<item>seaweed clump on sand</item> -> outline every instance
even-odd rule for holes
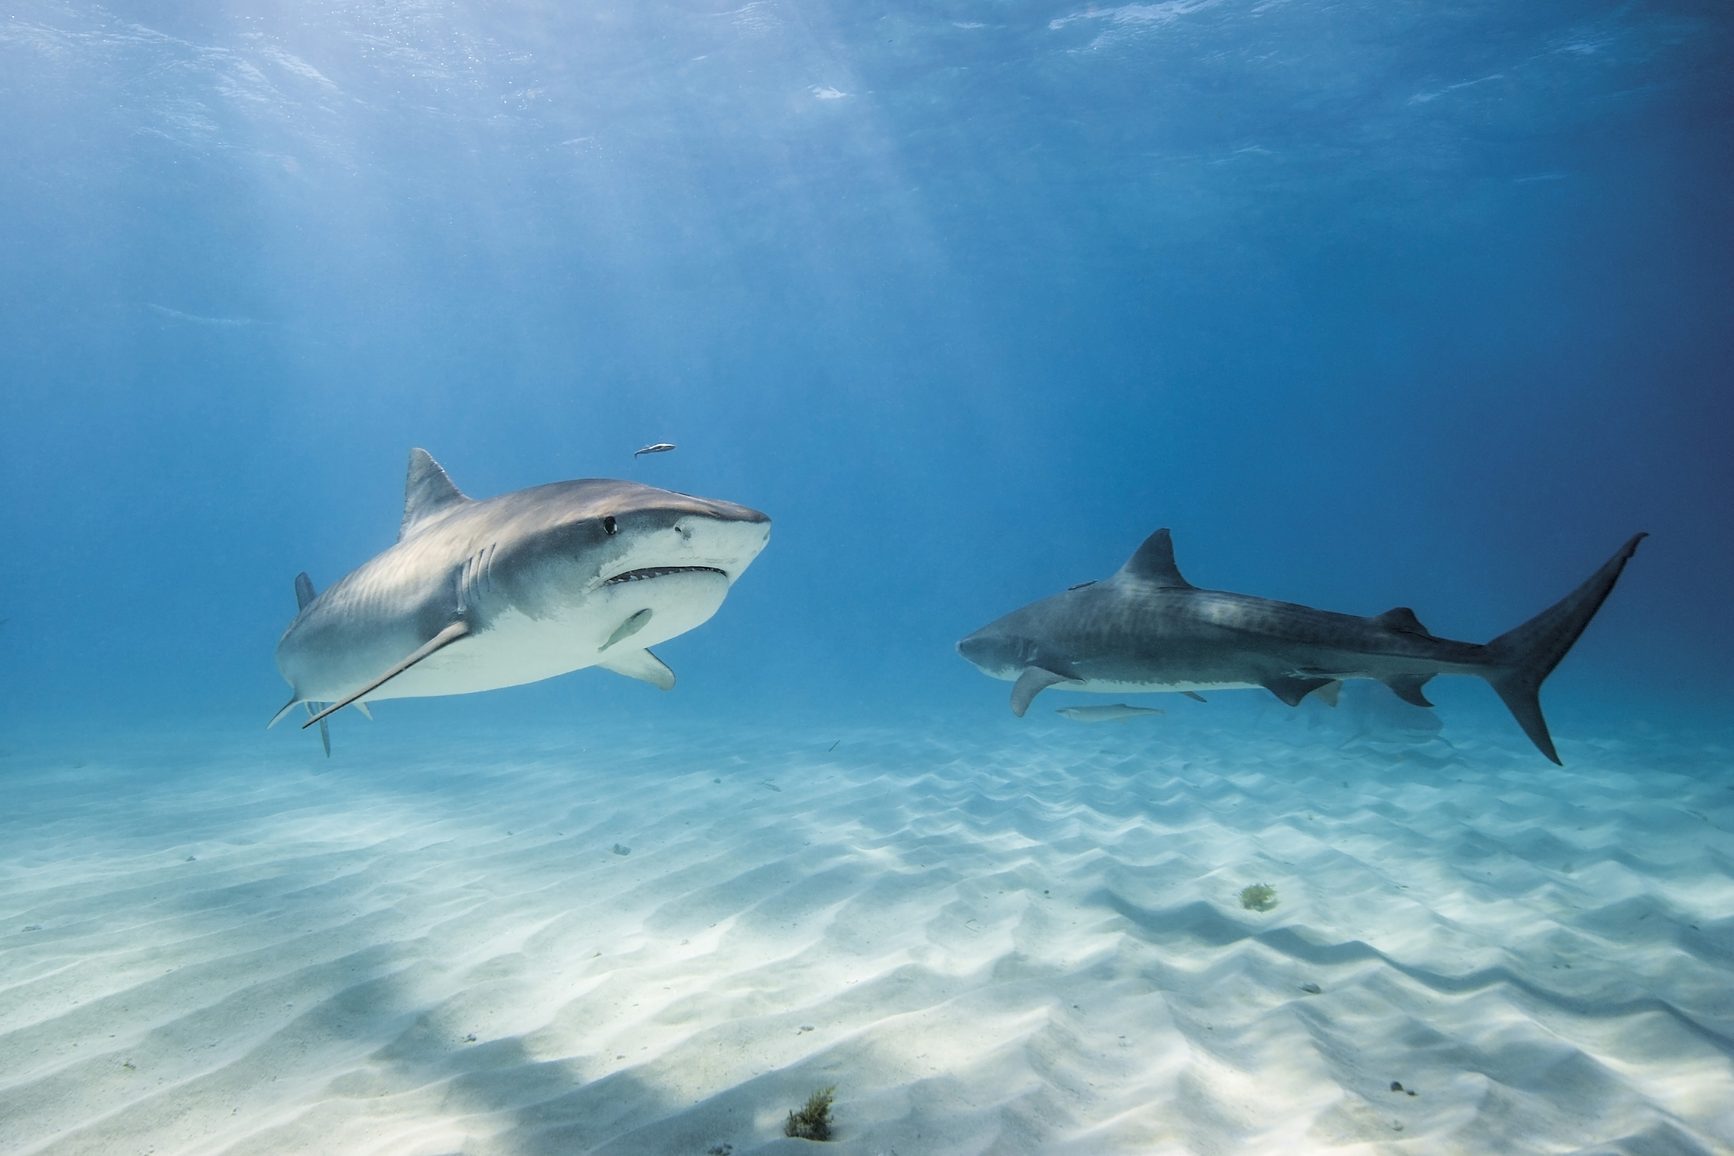
[[[1277,905],[1276,889],[1268,884],[1258,883],[1244,888],[1240,893],[1240,902],[1244,909],[1260,912],[1269,911]]]
[[[834,1099],[835,1085],[817,1090],[812,1093],[803,1107],[797,1111],[790,1110],[784,1129],[785,1135],[794,1138],[821,1141],[829,1140],[831,1133],[830,1111]]]

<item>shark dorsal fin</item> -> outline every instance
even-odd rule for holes
[[[1139,578],[1162,587],[1179,588],[1191,588],[1191,584],[1181,575],[1175,562],[1170,531],[1166,527],[1152,533],[1121,569],[1121,574]]]
[[[424,449],[416,448],[411,451],[406,482],[404,513],[399,536],[400,541],[410,536],[423,524],[453,507],[469,500],[452,482],[438,462]]]
[[[1397,607],[1373,617],[1372,621],[1375,625],[1395,631],[1421,635],[1431,634],[1419,620],[1413,610],[1407,607]]]

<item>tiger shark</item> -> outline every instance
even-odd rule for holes
[[[694,629],[716,614],[730,588],[769,541],[770,519],[757,510],[626,481],[595,479],[556,482],[481,500],[466,497],[425,449],[410,454],[403,518],[397,542],[319,594],[305,572],[294,581],[300,611],[276,645],[277,666],[293,691],[271,723],[303,704],[329,755],[328,716],[350,704],[367,713],[367,703],[381,699],[460,694],[524,684],[593,665],[670,690],[676,676],[647,648]]]
[[[1407,606],[1365,617],[1193,586],[1177,569],[1169,529],[1159,529],[1109,578],[1082,584],[1009,613],[958,642],[960,655],[990,676],[1014,682],[1010,707],[1021,718],[1036,695],[1048,687],[1102,693],[1264,688],[1292,707],[1310,693],[1332,702],[1343,679],[1376,679],[1412,705],[1431,708],[1422,687],[1439,674],[1476,675],[1488,681],[1543,756],[1561,762],[1539,706],[1539,688],[1598,611],[1645,534],[1636,534],[1574,591],[1524,624],[1482,645],[1433,636]]]

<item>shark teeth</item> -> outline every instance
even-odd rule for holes
[[[603,585],[607,586],[656,578],[674,574],[687,573],[711,573],[726,577],[726,572],[715,567],[703,566],[668,566],[664,567],[652,567],[630,570],[605,580]]]

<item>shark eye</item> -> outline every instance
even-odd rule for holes
[[[602,523],[605,534],[612,536],[616,534],[618,530],[618,526],[615,517],[611,515],[608,515],[603,518]]]

